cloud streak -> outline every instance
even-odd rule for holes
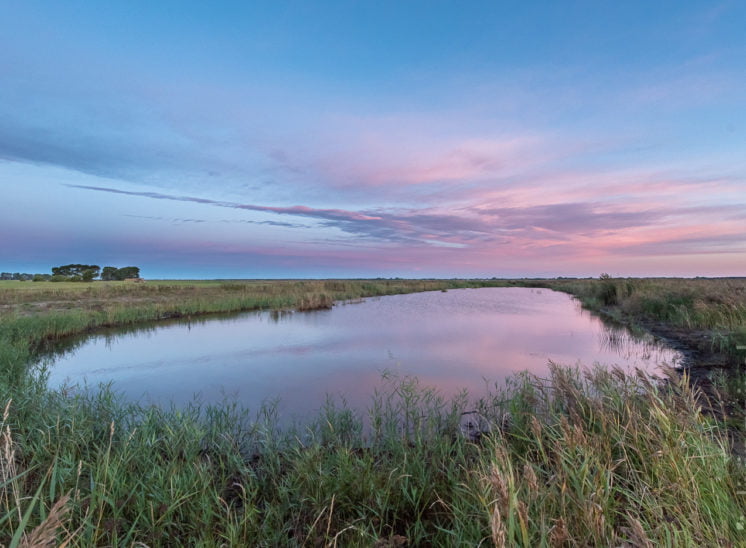
[[[142,215],[124,214],[125,217],[147,220],[162,221],[169,222],[173,224],[193,224],[214,223],[237,224],[245,224],[270,226],[292,228],[311,228],[307,225],[274,221],[258,221],[242,219],[224,219],[214,220],[187,218],[170,218],[158,216],[148,216]]]
[[[358,245],[365,241],[404,248],[422,246],[454,248],[477,253],[496,252],[518,256],[563,253],[568,256],[633,254],[647,255],[657,248],[659,253],[706,253],[709,247],[737,251],[743,249],[743,236],[739,228],[746,206],[735,204],[713,206],[663,205],[658,204],[635,210],[627,203],[581,202],[533,205],[522,207],[487,207],[478,205],[440,210],[432,208],[393,210],[381,208],[368,210],[323,209],[299,205],[284,207],[243,203],[192,196],[127,190],[91,185],[67,185],[71,188],[151,199],[200,204],[208,206],[305,218],[315,221],[322,228],[333,228],[356,238]],[[246,220],[246,222],[296,228],[307,226],[277,221],[260,221]],[[712,226],[702,225],[703,219],[712,219],[717,222]],[[175,219],[181,222],[199,222],[199,219]],[[334,238],[324,241],[333,245]]]
[[[68,184],[72,188],[159,200],[193,203],[230,209],[287,215],[308,218],[320,222],[322,226],[329,228],[337,228],[349,234],[391,242],[403,243],[416,241],[425,242],[452,231],[456,233],[486,233],[489,228],[478,221],[473,221],[450,215],[395,215],[374,211],[351,211],[340,209],[322,209],[299,205],[287,207],[268,206],[235,202],[190,196],[168,194],[157,192],[131,191],[99,186]]]

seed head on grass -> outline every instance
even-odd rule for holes
[[[55,503],[44,521],[32,530],[30,534],[25,535],[19,546],[21,548],[44,548],[56,546],[60,547],[67,546],[73,539],[73,534],[67,533],[65,539],[58,543],[57,537],[59,529],[64,526],[67,515],[70,509],[68,503],[70,499],[69,494],[66,494]]]
[[[536,416],[532,416],[530,421],[530,425],[531,431],[534,436],[537,440],[541,440],[542,436],[542,432],[543,428]]]
[[[495,504],[493,508],[491,523],[492,540],[495,548],[504,548],[506,545],[506,538],[505,527],[498,504]]]
[[[538,481],[536,474],[533,468],[529,462],[524,463],[523,476],[525,481],[528,488],[529,494],[532,498],[536,496],[539,490]]]
[[[633,546],[641,548],[653,548],[653,545],[639,520],[628,514],[627,518],[629,525],[630,540]]]
[[[509,501],[510,503],[508,488],[503,476],[497,467],[493,465],[490,476],[490,481],[496,494],[496,503],[506,514],[509,509]]]

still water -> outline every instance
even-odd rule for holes
[[[196,397],[206,403],[234,399],[253,410],[263,402],[278,398],[282,417],[301,417],[318,409],[328,396],[344,395],[351,407],[365,410],[383,372],[417,376],[423,384],[436,387],[447,397],[465,388],[474,398],[484,393],[488,382],[494,384],[523,369],[540,376],[547,373],[549,361],[567,365],[616,364],[626,368],[639,367],[652,372],[662,363],[673,365],[681,358],[673,351],[631,338],[624,330],[611,329],[585,311],[568,295],[548,290],[517,288],[483,288],[389,296],[352,304],[340,304],[329,310],[280,314],[267,312],[247,313],[220,318],[174,322],[126,332],[111,331],[71,342],[70,349],[51,360],[49,384],[81,389],[109,382],[128,399],[145,404],[184,404]]]

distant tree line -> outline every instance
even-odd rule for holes
[[[130,266],[119,268],[107,266],[102,269],[97,265],[75,264],[69,264],[51,268],[53,274],[6,273],[6,272],[0,273],[0,280],[39,281],[45,281],[60,282],[64,281],[83,282],[89,282],[99,277],[104,281],[114,281],[140,277],[140,268],[135,266]]]
[[[0,275],[0,280],[11,280],[26,281],[31,280],[37,275],[26,273],[14,273],[2,272]]]

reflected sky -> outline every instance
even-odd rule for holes
[[[263,402],[279,398],[282,417],[301,417],[318,409],[328,395],[342,397],[356,409],[365,409],[384,372],[417,376],[423,384],[436,387],[447,397],[466,389],[474,398],[485,392],[487,384],[502,383],[508,376],[524,370],[540,376],[547,374],[549,361],[566,365],[592,366],[595,362],[627,368],[639,367],[653,371],[660,364],[675,365],[679,354],[633,338],[624,331],[611,329],[585,311],[568,295],[547,290],[519,288],[481,288],[391,296],[350,304],[339,304],[331,310],[285,314],[249,313],[195,322],[177,322],[136,331],[103,333],[84,339],[71,350],[51,360],[49,382],[51,386],[74,385],[79,389],[109,381],[131,401],[183,405],[196,396],[204,403],[219,402],[228,396],[255,411]]]

